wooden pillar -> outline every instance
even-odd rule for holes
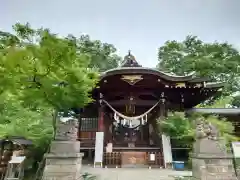
[[[181,99],[180,108],[183,112],[184,110],[184,95],[185,94],[181,93]]]
[[[99,110],[98,125],[98,130],[99,132],[103,132],[104,130],[104,116],[103,107],[100,107]]]
[[[104,117],[104,128],[106,143],[111,143],[113,139],[112,136],[113,138],[113,126],[112,115],[110,114],[106,114],[105,112]]]
[[[153,128],[152,123],[149,122],[148,124],[149,138],[149,145],[152,146],[154,144],[153,139],[152,135],[153,137]]]
[[[103,96],[100,92],[100,98],[99,103],[100,107],[99,105],[98,121],[98,131],[100,132],[104,132],[104,107],[102,103],[102,100]]]
[[[163,91],[161,94],[161,101],[159,105],[160,110],[159,111],[159,118],[161,119],[165,118],[166,112],[165,100],[166,102],[165,97],[165,95]]]
[[[141,137],[141,141],[145,140],[144,139],[143,131],[143,127],[142,120],[140,120],[140,129]]]
[[[92,150],[90,148],[88,151],[88,160],[91,161],[92,161]]]
[[[165,95],[163,91],[161,94],[160,104],[159,102],[159,107],[158,120],[162,121],[162,119],[163,121],[165,117],[166,119],[166,113],[167,115],[166,108],[166,104],[165,106],[166,102]],[[162,153],[164,150],[163,140],[161,136],[162,144]],[[164,133],[160,132],[158,133],[162,134]]]
[[[83,109],[81,110],[80,111],[78,118],[78,140],[81,141],[81,129],[82,117]]]

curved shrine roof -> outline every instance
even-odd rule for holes
[[[143,67],[139,65],[134,56],[129,51],[128,56],[127,54],[124,58],[123,64],[120,67],[112,69],[106,71],[101,73],[100,77],[101,80],[107,77],[116,75],[129,74],[127,75],[134,74],[139,74],[144,75],[142,74],[150,75],[154,75],[159,77],[165,80],[175,82],[189,82],[193,83],[204,82],[210,81],[210,78],[202,77],[203,78],[196,77],[195,71],[184,76],[179,76],[173,73],[168,73],[152,68]],[[209,82],[205,84],[205,88],[219,88],[224,86],[224,83],[220,82],[213,82],[209,83]]]
[[[106,71],[101,74],[101,79],[105,78],[105,77],[113,75],[126,74],[149,74],[156,75],[163,78],[164,79],[171,81],[189,81],[194,79],[195,75],[195,73],[194,72],[189,74],[185,76],[171,75],[173,74],[163,72],[155,69],[154,68],[140,67],[121,67],[112,69]]]

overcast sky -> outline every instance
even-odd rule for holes
[[[154,67],[157,62],[157,48],[161,46],[166,40],[182,40],[188,34],[196,35],[206,41],[227,41],[240,47],[240,0],[141,0],[122,0],[118,1],[110,0],[38,0],[1,0],[0,9],[1,14],[0,19],[0,29],[10,31],[12,25],[18,22],[24,23],[28,22],[34,27],[46,27],[61,35],[73,34],[77,36],[83,33],[87,33],[94,39],[98,39],[102,41],[114,44],[117,48],[120,55],[122,56],[126,55],[129,48],[140,63],[145,66]]]

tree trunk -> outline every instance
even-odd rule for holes
[[[58,112],[55,108],[55,110],[53,110],[53,116],[52,114],[53,118],[52,120],[53,130],[53,139],[54,141],[56,136],[57,122],[57,118]]]

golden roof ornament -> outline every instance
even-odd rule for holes
[[[140,81],[144,79],[143,78],[142,75],[122,75],[121,79],[131,85],[134,85]]]

